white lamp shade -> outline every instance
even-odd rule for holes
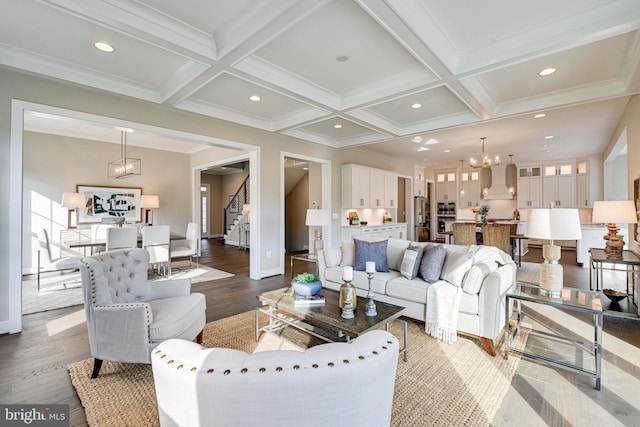
[[[321,209],[308,209],[307,211],[305,224],[308,226],[325,226],[330,225],[330,214],[329,210]]]
[[[595,201],[592,216],[592,221],[596,223],[634,224],[637,223],[637,214],[634,203],[633,201]]]
[[[250,204],[243,204],[243,212],[250,212]]]
[[[536,239],[555,240],[577,240],[582,238],[579,214],[577,209],[564,209],[557,208],[553,209],[533,209],[529,210],[526,224],[525,236]]]
[[[64,192],[62,196],[62,202],[61,204],[63,208],[73,209],[85,207],[85,197],[83,193],[78,193]]]
[[[141,208],[148,209],[158,209],[159,207],[159,196],[157,195],[142,195],[141,198]]]

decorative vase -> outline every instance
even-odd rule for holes
[[[316,295],[322,288],[322,284],[320,280],[313,282],[302,282],[292,281],[292,286],[296,294],[304,296],[309,296]]]
[[[357,300],[356,289],[350,282],[347,282],[342,284],[340,288],[339,305],[341,309],[345,307],[345,302],[347,299],[347,295],[349,295],[351,300],[351,307],[355,310],[357,304]]]

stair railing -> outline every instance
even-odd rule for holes
[[[243,211],[243,204],[250,204],[249,183],[249,176],[247,176],[235,194],[230,200],[227,206],[224,210],[224,215],[225,233],[228,233],[232,228],[234,224],[240,217]]]

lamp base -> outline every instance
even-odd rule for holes
[[[552,298],[557,298],[561,296],[563,285],[563,267],[558,262],[561,257],[561,247],[554,245],[543,245],[543,255],[545,262],[540,265],[540,283],[541,293]]]
[[[314,243],[314,253],[317,257],[319,251],[323,250],[322,230],[319,226],[315,231],[314,234],[315,238]]]

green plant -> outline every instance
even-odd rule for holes
[[[319,275],[306,272],[305,272],[295,276],[293,280],[294,282],[303,283],[310,283],[315,282],[320,280],[320,279]]]
[[[489,212],[490,208],[490,206],[488,205],[483,205],[479,208],[478,213],[480,214],[482,223],[485,224],[487,223],[487,216]]]

